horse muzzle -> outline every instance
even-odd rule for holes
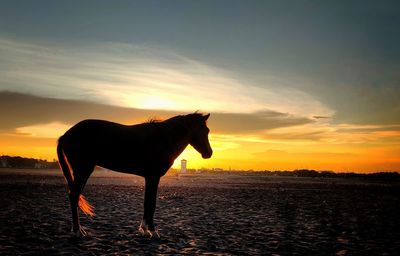
[[[204,159],[208,159],[211,158],[211,157],[213,153],[213,152],[211,149],[209,152],[202,154],[202,158]]]

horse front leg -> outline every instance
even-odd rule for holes
[[[157,193],[160,177],[157,176],[145,177],[145,185],[144,208],[144,213],[142,221],[140,225],[139,230],[144,235],[152,237],[159,237],[159,234],[155,230],[155,226],[153,221],[156,204]]]

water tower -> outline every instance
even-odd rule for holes
[[[180,172],[182,173],[186,173],[187,169],[187,161],[186,159],[182,159],[181,162],[181,167]]]

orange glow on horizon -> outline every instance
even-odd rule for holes
[[[240,135],[211,133],[209,139],[214,152],[211,159],[202,159],[201,154],[189,145],[185,151],[176,159],[173,168],[180,169],[180,159],[187,159],[187,169],[214,168],[241,170],[285,170],[304,169],[331,170],[339,172],[347,172],[351,171],[358,172],[400,171],[400,148],[399,131],[363,131],[355,133],[333,132],[324,126],[304,127],[285,128],[277,129],[267,132]],[[53,123],[48,125],[25,127],[17,130],[18,133],[0,134],[0,155],[9,155],[51,160],[56,159],[56,145],[58,136],[64,132],[67,126],[62,124]],[[312,137],[308,138],[304,131],[305,129],[309,131],[317,130],[321,137],[316,139]]]

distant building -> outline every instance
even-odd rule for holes
[[[4,168],[7,167],[8,167],[8,162],[6,158],[4,157],[0,157],[0,167]]]
[[[183,159],[181,161],[181,167],[180,172],[182,173],[186,173],[187,171],[187,160]]]

